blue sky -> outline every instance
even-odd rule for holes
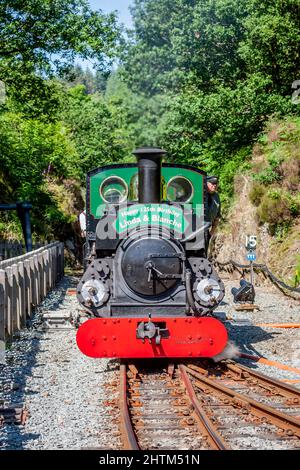
[[[118,9],[119,14],[119,18],[120,22],[124,23],[127,28],[130,28],[132,25],[132,21],[130,13],[128,8],[131,3],[132,5],[132,0],[89,0],[90,5],[94,9],[100,9],[106,12],[110,12]]]

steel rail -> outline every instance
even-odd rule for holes
[[[258,381],[257,385],[268,388],[273,387],[277,389],[279,395],[289,399],[293,399],[295,404],[300,403],[300,390],[290,385],[286,384],[281,381],[265,375],[257,371],[255,371],[243,365],[235,363],[234,364],[226,363],[224,372],[232,372],[236,374],[241,374],[241,380],[246,379],[253,378]],[[202,373],[207,376],[207,370],[204,369],[193,364],[188,364],[189,368]],[[226,375],[224,375],[224,379],[226,379]],[[219,371],[223,373],[223,370]]]
[[[268,405],[259,402],[245,395],[239,393],[221,384],[216,380],[210,379],[188,367],[183,366],[184,370],[199,381],[195,382],[195,386],[201,389],[201,390],[207,388],[213,391],[218,392],[229,397],[233,400],[233,404],[238,407],[244,407],[245,405],[250,408],[250,412],[260,418],[263,417],[268,419],[278,427],[290,432],[299,437],[300,437],[300,421],[292,416],[286,414]]]
[[[126,364],[121,364],[120,367],[120,424],[122,437],[124,445],[124,450],[140,450],[133,428],[128,407],[127,394],[127,368]]]
[[[281,381],[271,377],[265,375],[257,371],[252,370],[244,365],[238,364],[232,364],[228,363],[230,364],[226,364],[227,368],[231,371],[238,373],[242,372],[249,377],[254,378],[258,380],[258,385],[262,384],[266,384],[276,388],[280,393],[283,397],[294,399],[294,404],[300,403],[300,390],[290,385],[286,384]]]
[[[181,374],[181,377],[185,386],[186,391],[193,406],[196,415],[198,419],[198,424],[202,432],[204,431],[208,438],[209,442],[211,446],[214,450],[229,450],[229,447],[221,436],[218,432],[201,405],[197,398],[191,382],[183,365],[179,365],[179,369]]]

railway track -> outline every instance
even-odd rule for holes
[[[209,362],[199,361],[199,363],[168,364],[164,369],[147,369],[137,364],[122,364],[120,371],[120,426],[123,449],[162,450],[178,449],[201,450],[256,449],[264,448],[281,449],[300,449],[300,391],[291,386],[263,375],[239,364],[231,362],[218,365]]]

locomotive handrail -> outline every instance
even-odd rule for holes
[[[181,243],[189,241],[197,236],[199,233],[207,231],[211,226],[211,222],[207,222],[197,230],[188,235],[187,236],[187,237],[181,240],[180,239]]]

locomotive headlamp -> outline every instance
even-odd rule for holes
[[[82,296],[85,302],[91,306],[98,307],[102,305],[108,298],[108,294],[106,289],[104,283],[96,279],[90,279],[83,284],[81,291]]]
[[[201,303],[201,301],[206,303],[215,304],[218,302],[218,299],[220,295],[221,289],[219,284],[216,280],[212,279],[202,279],[198,284],[196,290],[198,296]]]
[[[185,203],[189,202],[192,198],[194,193],[194,189],[192,184],[186,177],[178,176],[180,177],[175,177],[170,180],[167,186],[167,199],[172,202],[181,202]]]
[[[105,179],[102,183],[100,187],[100,195],[105,202],[112,204],[119,204],[123,202],[127,199],[128,193],[128,187],[126,183],[123,179],[119,177],[113,176],[114,177],[109,177]]]

